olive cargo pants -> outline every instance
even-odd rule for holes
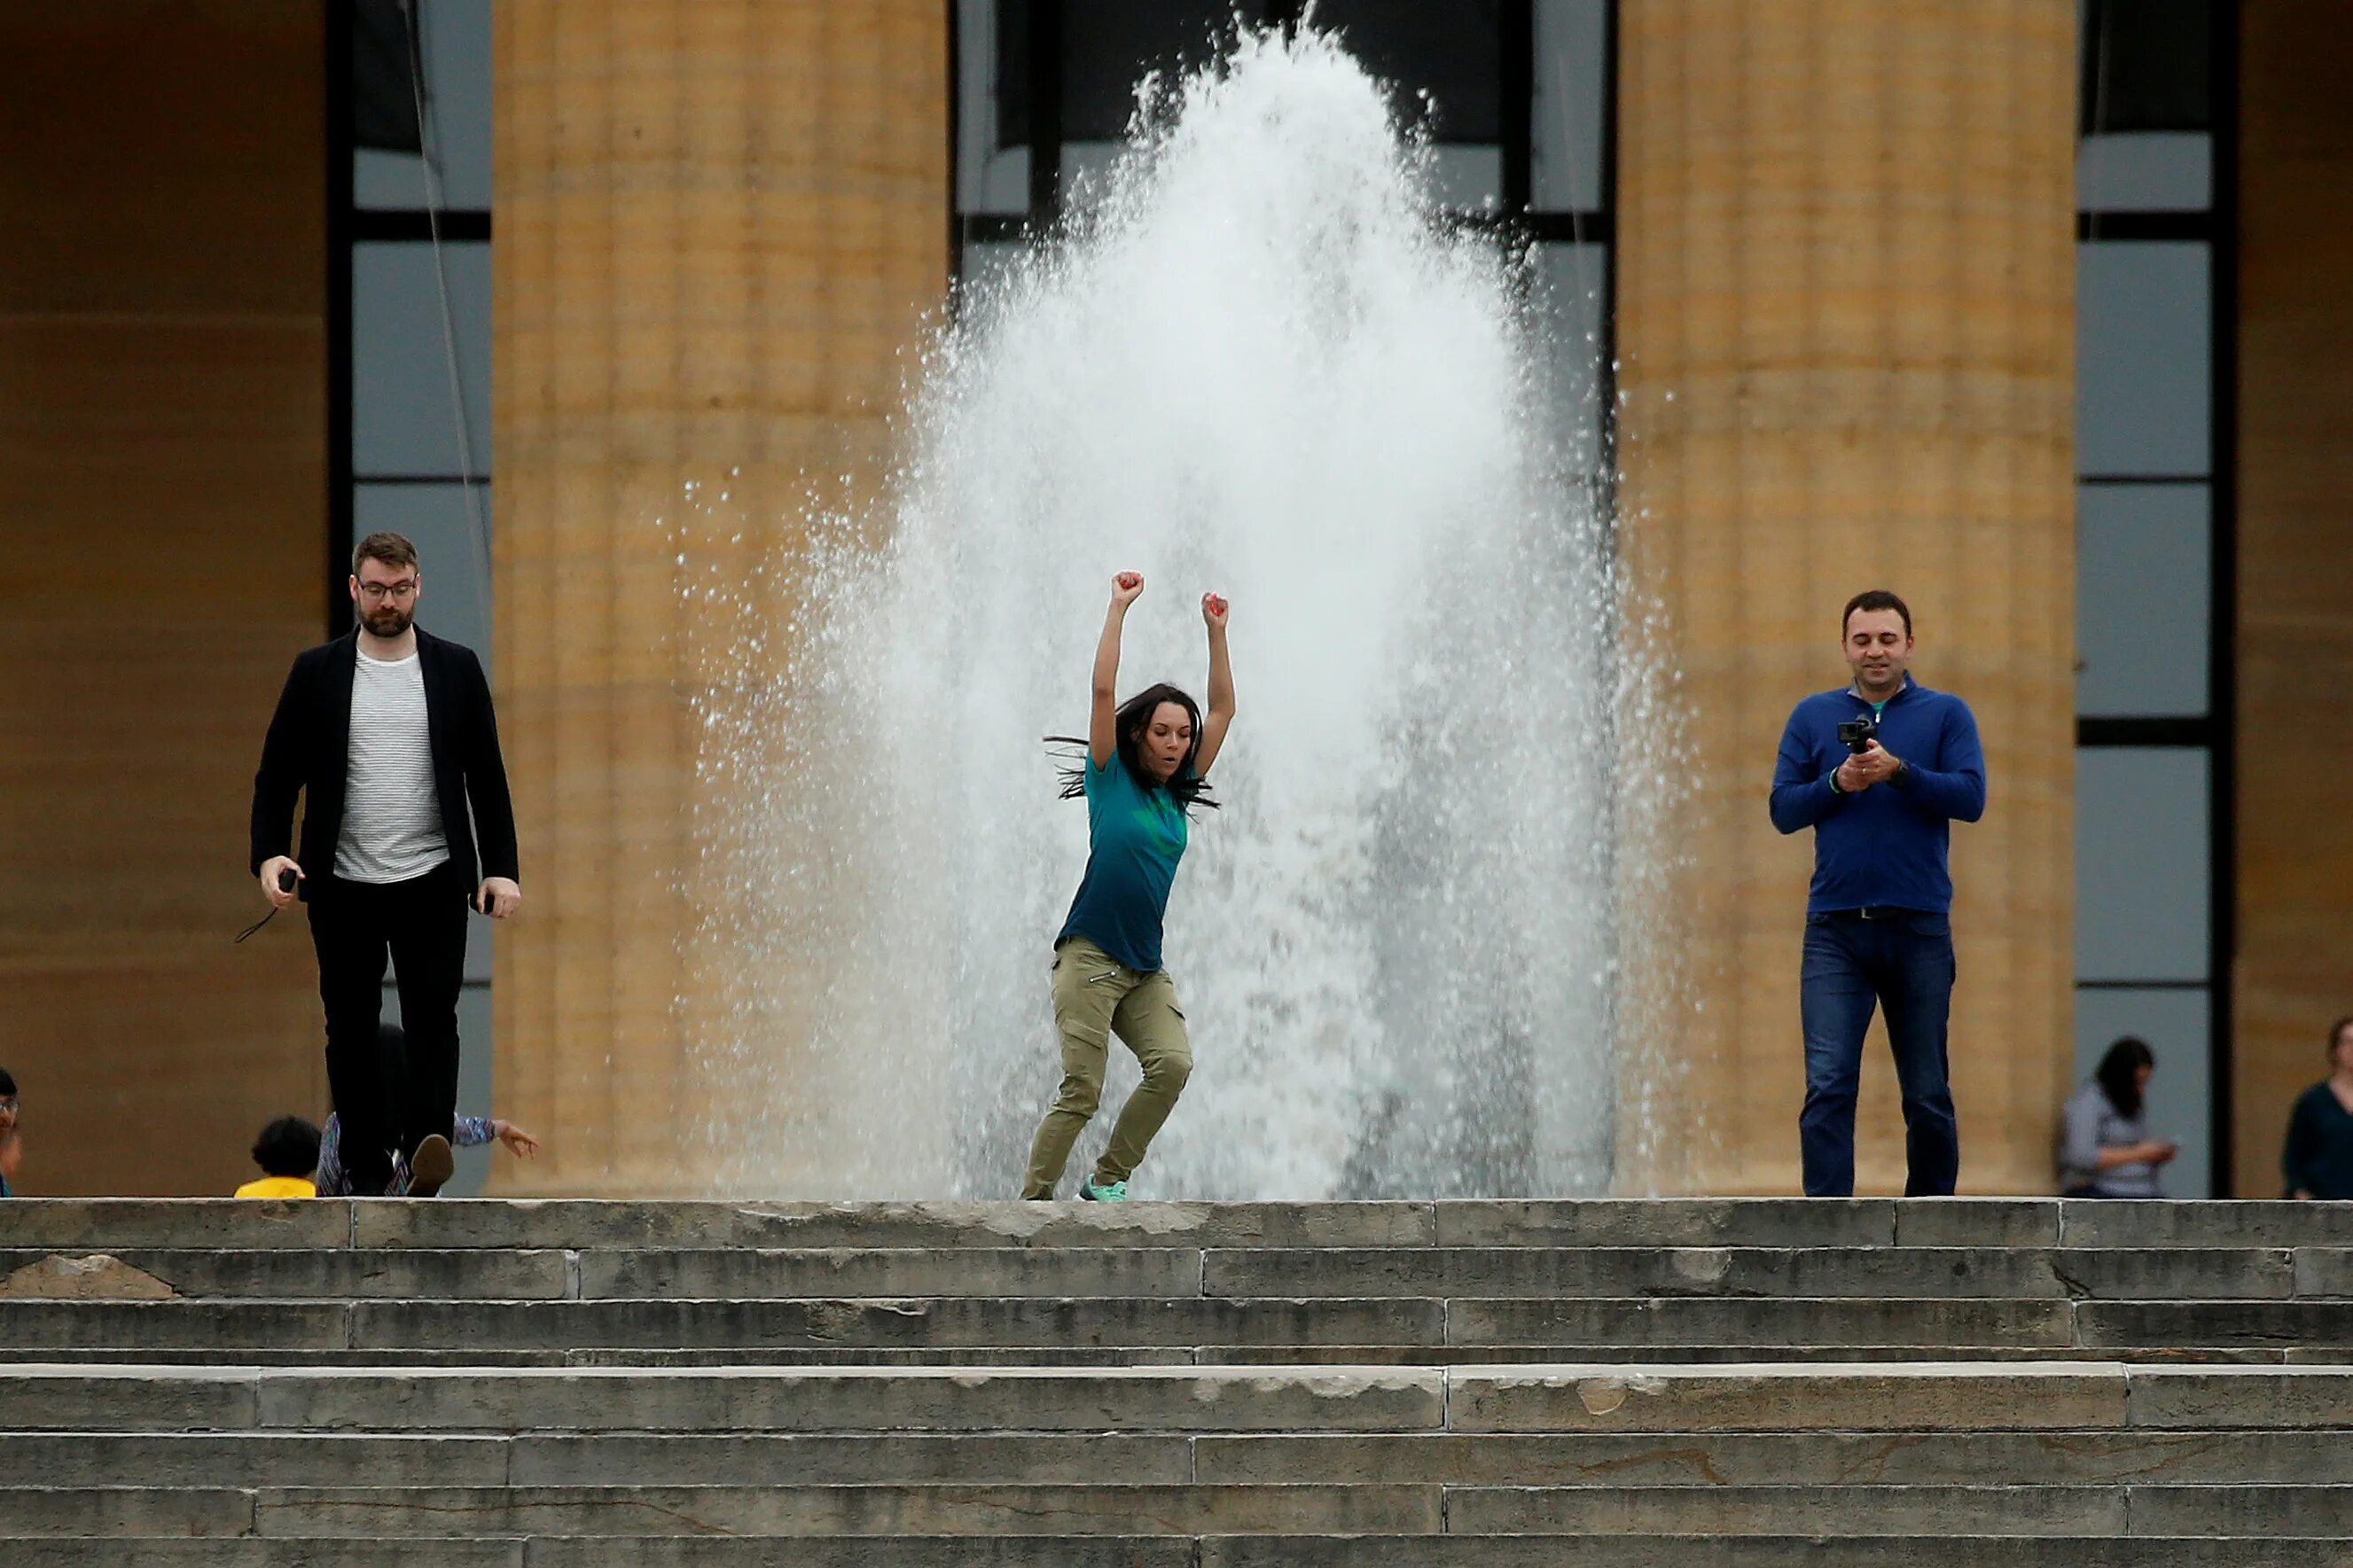
[[[1166,972],[1145,973],[1125,967],[1084,937],[1073,936],[1058,948],[1052,970],[1053,999],[1063,1067],[1060,1090],[1036,1133],[1023,1192],[1025,1199],[1051,1199],[1077,1136],[1097,1110],[1106,1073],[1108,1037],[1114,1032],[1137,1058],[1144,1079],[1124,1104],[1093,1175],[1098,1185],[1125,1180],[1141,1162],[1190,1075],[1192,1058],[1185,1020]]]

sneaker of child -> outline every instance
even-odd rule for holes
[[[250,1153],[265,1175],[238,1187],[234,1195],[239,1198],[311,1198],[318,1194],[311,1175],[318,1165],[321,1138],[320,1128],[303,1118],[288,1116],[274,1120],[264,1128]]]

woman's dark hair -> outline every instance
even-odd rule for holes
[[[263,1129],[251,1152],[255,1163],[269,1176],[298,1177],[310,1175],[317,1168],[321,1139],[320,1129],[303,1118],[290,1116],[272,1121]]]
[[[2116,1039],[2104,1055],[2094,1076],[2118,1115],[2127,1118],[2137,1117],[2142,1110],[2143,1099],[2137,1076],[2141,1068],[2155,1068],[2154,1055],[2146,1042],[2129,1035]]]
[[[11,1097],[16,1095],[18,1091],[16,1080],[5,1068],[0,1068],[0,1097]]]
[[[1180,689],[1167,683],[1156,683],[1135,694],[1117,709],[1114,718],[1115,753],[1142,789],[1165,788],[1184,810],[1198,805],[1216,809],[1219,803],[1208,796],[1208,785],[1196,769],[1202,736],[1202,716],[1194,700]],[[1192,736],[1188,748],[1174,776],[1165,784],[1158,784],[1145,768],[1140,756],[1141,739],[1159,706],[1165,702],[1182,706],[1192,725]],[[1083,797],[1087,741],[1075,736],[1047,736],[1048,744],[1076,746],[1082,750],[1078,761],[1057,770],[1060,799],[1072,799]]]
[[[2327,1037],[2327,1059],[2334,1064],[2338,1043],[2348,1027],[2353,1027],[2353,1016],[2338,1018],[2331,1027]]]

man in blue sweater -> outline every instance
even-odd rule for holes
[[[1906,1124],[1907,1195],[1952,1194],[1959,1168],[1957,1121],[1948,1085],[1947,1024],[1956,968],[1950,930],[1949,822],[1979,820],[1987,805],[1984,759],[1974,718],[1960,698],[1920,686],[1906,673],[1914,645],[1909,607],[1891,591],[1856,595],[1842,615],[1842,644],[1852,683],[1799,701],[1784,730],[1770,798],[1770,818],[1784,835],[1813,826],[1817,847],[1800,973],[1807,1093],[1799,1125],[1805,1192],[1820,1197],[1852,1194],[1855,1110],[1862,1047],[1875,1005],[1884,1006]]]

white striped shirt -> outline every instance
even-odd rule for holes
[[[446,861],[449,856],[436,790],[420,660],[415,653],[400,660],[380,661],[359,650],[354,673],[347,757],[346,791],[333,868],[337,879],[377,885],[408,880]]]

